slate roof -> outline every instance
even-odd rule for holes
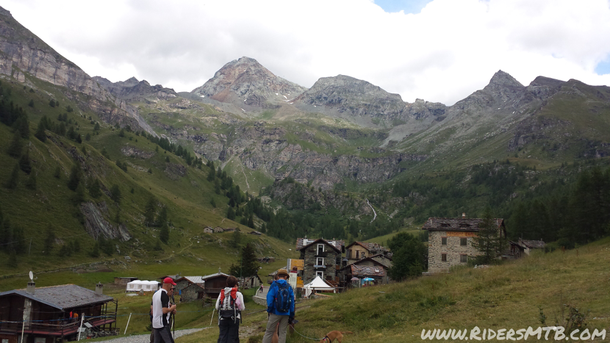
[[[39,287],[35,288],[35,294],[30,294],[24,289],[14,290],[0,293],[0,297],[13,294],[19,295],[55,308],[64,311],[69,309],[88,305],[108,302],[114,300],[110,296],[99,294],[92,290],[72,284],[62,285],[46,287]]]
[[[479,224],[484,220],[481,218],[440,218],[430,217],[422,227],[423,230],[434,231],[452,231],[475,232],[479,232]],[[496,223],[498,227],[503,226],[503,222],[504,222],[502,218],[495,218]]]
[[[341,240],[335,240],[315,239],[301,238],[297,238],[296,250],[298,251],[311,245],[315,243],[325,243],[329,245],[339,252],[340,254],[342,251],[344,244],[345,243]]]
[[[519,241],[518,243],[523,246],[532,249],[544,249],[545,247],[545,242],[541,240],[525,240],[519,239]]]
[[[357,277],[386,277],[386,269],[381,266],[364,266],[353,264],[347,267],[351,267],[351,275]]]
[[[221,273],[216,273],[204,276],[201,277],[203,282],[205,282],[205,280],[208,280],[217,277],[222,276],[229,277],[230,275],[220,272]]]
[[[202,276],[185,276],[177,280],[173,280],[176,282],[185,279],[191,283],[197,284],[201,284],[205,283],[205,282]]]
[[[346,248],[348,248],[356,244],[361,246],[368,250],[370,253],[375,254],[383,253],[384,252],[388,252],[389,250],[377,243],[367,242],[363,242],[355,241],[347,246]]]

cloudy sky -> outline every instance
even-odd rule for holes
[[[254,58],[276,75],[309,88],[321,77],[347,75],[370,82],[411,102],[418,98],[450,105],[485,86],[496,71],[503,70],[525,85],[540,75],[562,80],[575,79],[594,85],[610,85],[610,0],[271,0],[103,0],[3,0],[1,6],[10,11],[14,18],[91,76],[102,76],[112,81],[123,81],[133,76],[180,91],[190,91],[204,83],[227,62],[245,56]]]

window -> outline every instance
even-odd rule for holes
[[[359,259],[359,253],[361,252],[357,251],[356,252],[356,259]]]
[[[467,238],[460,238],[460,245],[463,246],[467,246]]]
[[[447,237],[442,237],[441,240],[441,244],[443,245],[447,245]]]
[[[324,279],[324,273],[321,271],[317,271],[316,274],[316,276],[318,276],[323,279]]]
[[[460,257],[460,262],[463,263],[464,263],[468,262],[468,256],[464,254],[461,254]]]
[[[319,256],[316,260],[316,265],[324,265],[324,258],[320,257]]]
[[[443,262],[447,262],[447,255],[448,254],[444,253],[442,254],[441,255],[441,261]]]
[[[324,252],[324,244],[319,244],[318,243],[317,248],[318,255]]]

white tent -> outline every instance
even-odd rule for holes
[[[314,279],[314,280],[307,284],[303,287],[305,293],[305,297],[309,297],[313,291],[331,291],[336,294],[336,289],[328,284],[318,276]]]
[[[126,287],[126,292],[139,292],[141,291],[148,292],[152,291],[153,292],[158,290],[159,286],[159,282],[157,281],[138,280],[134,280],[134,281],[129,282]]]

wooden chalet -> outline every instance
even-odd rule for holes
[[[113,333],[117,333],[116,322],[118,303],[112,297],[102,294],[103,286],[98,284],[95,291],[72,284],[36,288],[34,282],[29,282],[26,289],[13,290],[0,293],[0,342],[9,343],[25,342],[30,343],[51,343],[77,339],[79,329],[82,319],[84,328],[95,331],[109,331]],[[81,333],[81,339],[87,335]]]
[[[220,294],[221,290],[225,288],[227,279],[230,275],[220,272],[213,274],[201,277],[205,284],[204,287],[205,295],[215,300]]]

